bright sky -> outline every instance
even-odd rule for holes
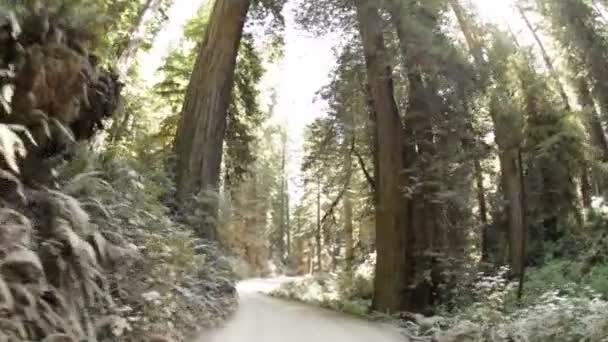
[[[269,95],[271,89],[275,89],[277,94],[277,104],[274,121],[287,124],[290,141],[290,175],[297,175],[299,171],[304,127],[316,118],[324,114],[324,104],[315,100],[315,94],[328,80],[328,75],[335,62],[332,49],[338,43],[338,35],[320,38],[316,38],[305,32],[298,30],[294,21],[293,10],[301,0],[289,0],[284,11],[286,23],[284,59],[275,65],[267,66],[268,70],[262,85],[263,93]],[[177,0],[169,13],[169,22],[156,39],[152,51],[143,56],[141,61],[143,78],[151,83],[156,80],[155,72],[161,64],[163,59],[180,38],[184,24],[194,15],[205,0]],[[525,26],[512,6],[513,0],[472,0],[484,20],[502,24],[508,23],[515,32],[525,31]],[[297,188],[297,184],[292,184],[291,189]],[[269,101],[265,98],[264,103]]]
[[[316,118],[323,115],[323,104],[315,101],[315,93],[327,82],[329,73],[335,61],[332,50],[337,41],[336,37],[316,38],[307,33],[297,30],[293,13],[294,7],[298,5],[298,0],[290,0],[287,4],[284,11],[286,22],[284,59],[275,65],[267,65],[267,73],[261,85],[264,94],[270,95],[272,89],[276,89],[277,99],[274,121],[287,125],[290,147],[289,174],[296,176],[299,172],[302,154],[302,145],[304,128]],[[165,28],[160,32],[150,52],[141,57],[142,73],[145,80],[152,83],[157,80],[156,70],[161,66],[163,59],[175,44],[179,42],[184,24],[194,15],[205,0],[177,0],[169,13],[169,21]],[[294,177],[290,189],[298,189],[298,180]],[[263,103],[268,103],[268,99],[262,99]]]
[[[284,50],[285,54],[283,61],[269,69],[263,85],[268,90],[274,88],[277,92],[277,103],[274,120],[287,126],[290,147],[289,174],[292,175],[290,189],[299,190],[297,175],[299,174],[303,151],[303,135],[305,127],[315,119],[324,114],[324,104],[315,100],[315,93],[328,82],[328,75],[335,63],[335,59],[332,51],[338,40],[335,36],[319,38],[298,30],[294,21],[293,10],[298,1],[291,0],[286,6],[284,13],[286,21],[285,44]],[[300,193],[296,191],[292,195],[299,197]]]

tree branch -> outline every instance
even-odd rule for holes
[[[329,209],[325,213],[323,217],[320,222],[322,226],[331,214],[332,215],[336,207],[343,197],[346,192],[348,188],[349,183],[347,182],[336,198],[332,203]]]
[[[373,177],[369,172],[366,167],[365,162],[361,154],[355,149],[353,149],[353,152],[357,158],[359,164],[362,171],[363,172],[366,179],[372,190],[372,192],[376,192],[376,187],[374,178]]]

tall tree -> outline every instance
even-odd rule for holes
[[[245,22],[250,5],[250,0],[217,0],[211,14],[192,74],[184,102],[175,142],[175,149],[178,160],[176,169],[178,201],[185,203],[201,191],[218,191],[224,136],[226,132],[226,115],[229,107],[237,55]],[[214,238],[215,232],[213,227],[203,227],[204,234]],[[215,215],[216,208],[209,208],[211,215]]]
[[[522,143],[522,119],[514,107],[505,108],[502,102],[508,95],[509,91],[506,84],[509,67],[509,61],[515,49],[508,39],[500,35],[495,39],[488,67],[484,58],[483,43],[480,39],[481,33],[472,19],[463,9],[457,0],[451,2],[460,27],[466,39],[469,50],[482,76],[492,80],[495,85],[488,95],[490,99],[489,106],[489,111],[493,122],[495,139],[499,149],[499,159],[501,174],[501,183],[505,201],[505,210],[507,219],[509,242],[509,264],[514,275],[520,275],[523,269],[524,251],[522,250],[524,235],[524,214],[521,193],[523,181],[520,177],[520,169],[519,156]]]
[[[394,96],[394,88],[383,31],[383,22],[379,12],[378,3],[373,0],[355,0],[359,29],[366,61],[369,87],[375,113],[377,168],[376,190],[377,194],[376,221],[376,234],[377,260],[374,287],[373,308],[380,311],[396,312],[404,308],[406,290],[412,280],[411,268],[408,263],[413,254],[410,247],[411,233],[407,224],[407,214],[403,205],[405,200],[402,190],[406,185],[403,171],[405,164],[402,146],[404,141],[401,117]]]

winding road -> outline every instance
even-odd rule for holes
[[[196,342],[398,342],[405,341],[405,338],[389,326],[357,319],[330,311],[302,304],[285,301],[269,297],[264,294],[279,286],[288,278],[268,280],[250,280],[239,284],[240,308],[232,319],[222,328],[208,332],[199,338]]]

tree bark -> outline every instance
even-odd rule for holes
[[[586,120],[590,135],[592,144],[598,151],[600,154],[600,159],[604,162],[608,162],[608,141],[598,113],[596,109],[592,94],[591,95],[589,84],[584,78],[580,77],[577,81],[577,87],[580,107],[581,105],[587,117]]]
[[[323,268],[322,257],[322,231],[321,208],[321,188],[320,177],[317,183],[316,211],[316,228],[315,232],[316,248],[317,270],[318,272],[322,272]]]
[[[402,147],[403,141],[403,129],[399,112],[394,96],[394,88],[392,78],[392,71],[388,63],[388,58],[383,35],[383,25],[376,0],[355,0],[359,29],[364,49],[369,86],[375,114],[377,166],[376,188],[377,196],[376,219],[376,236],[377,258],[374,288],[373,309],[384,312],[399,312],[406,305],[404,296],[411,281],[412,273],[405,256],[410,252],[407,239],[407,212],[403,210],[405,201],[402,191],[407,182],[403,175],[404,159]]]
[[[288,262],[291,258],[292,248],[292,243],[291,222],[290,201],[289,188],[289,184],[287,179],[285,182],[285,197],[286,201],[285,206],[285,211],[286,233],[286,259]]]
[[[524,235],[523,209],[521,193],[522,187],[522,181],[520,177],[518,149],[514,148],[508,149],[503,148],[499,153],[500,163],[503,181],[505,200],[507,204],[507,209],[509,225],[509,248],[511,274],[518,277],[522,272],[524,267],[523,262],[525,259],[522,241],[527,238]]]
[[[285,253],[286,220],[285,216],[286,214],[285,210],[286,204],[286,178],[285,174],[286,170],[286,136],[283,131],[282,141],[281,160],[281,178],[279,205],[279,229],[277,243],[277,250],[281,261],[284,261]]]
[[[347,271],[352,270],[354,262],[354,252],[353,223],[353,219],[352,196],[350,187],[352,170],[352,157],[349,152],[345,157],[345,171],[348,178],[346,190],[344,196],[343,204],[344,218],[344,224],[345,246],[346,246],[345,255],[346,267]]]
[[[183,204],[202,191],[218,191],[223,145],[226,129],[226,121],[233,83],[237,55],[248,10],[250,6],[250,0],[216,0],[210,17],[209,25],[200,48],[187,91],[175,143],[177,158],[176,176],[178,201]],[[204,234],[215,238],[215,228],[212,224],[210,227],[203,227]],[[209,215],[217,217],[217,205],[209,207]]]
[[[592,208],[592,192],[591,179],[587,165],[583,165],[581,179],[581,185],[580,183],[581,191],[581,195],[583,208],[588,209]]]
[[[599,158],[603,162],[608,162],[608,142],[599,114],[598,114],[588,81],[582,77],[577,78],[577,92],[581,108],[582,106],[591,145],[594,147]],[[593,167],[590,175],[589,172],[590,167],[585,164],[584,169],[586,178],[582,178],[582,187],[583,203],[586,208],[591,207],[591,193],[599,196],[605,187],[606,181],[601,172]]]

